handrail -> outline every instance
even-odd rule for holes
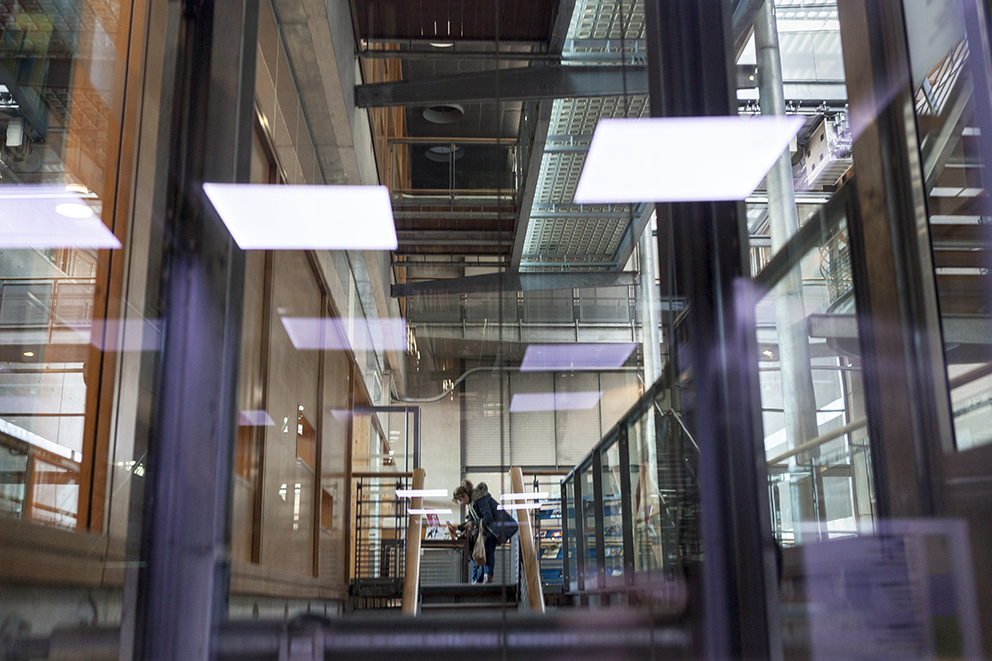
[[[691,433],[688,429],[678,412],[673,409],[669,409],[669,411],[675,419],[695,449],[697,453],[701,450],[699,447]]]
[[[401,610],[403,615],[416,615],[418,610],[418,604],[422,527],[423,516],[420,512],[423,506],[423,497],[418,496],[411,498],[408,521],[405,555],[404,584]],[[423,489],[426,474],[424,468],[416,468],[413,472],[412,489],[417,490]],[[418,510],[414,515],[413,510]]]
[[[545,605],[539,566],[534,541],[529,509],[519,509],[517,516],[519,543],[528,591],[530,610],[536,612],[545,613]],[[514,466],[509,470],[513,492],[521,495],[525,491],[522,469],[518,466]]]
[[[813,449],[819,446],[863,427],[867,426],[867,418],[861,418],[861,419],[817,437],[796,447],[789,451],[767,461],[768,466],[774,464],[806,451]]]
[[[352,472],[350,476],[354,479],[374,479],[379,478],[383,479],[392,478],[410,478],[414,476],[414,472]]]

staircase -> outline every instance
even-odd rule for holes
[[[421,613],[443,611],[517,609],[521,600],[519,558],[518,539],[515,535],[508,544],[497,548],[495,582],[487,584],[473,584],[468,580],[467,561],[463,565],[461,554],[468,552],[468,546],[456,549],[432,549],[427,547],[421,558],[419,594],[419,609]]]
[[[485,584],[453,583],[449,584],[420,585],[420,609],[422,613],[444,611],[518,609],[518,592],[516,584]]]

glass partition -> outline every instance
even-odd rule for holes
[[[910,69],[915,100],[916,123],[927,205],[932,263],[935,276],[957,450],[965,450],[992,442],[992,301],[990,287],[992,229],[986,168],[992,144],[989,97],[990,75],[987,31],[983,29],[982,4],[973,0],[950,0],[938,3],[904,0]]]
[[[576,546],[577,541],[576,532],[576,520],[575,493],[574,482],[567,480],[562,482],[561,488],[563,507],[562,515],[563,533],[563,548],[565,579],[565,591],[575,591],[578,587],[577,575],[578,577]]]
[[[663,379],[647,392],[580,466],[562,481],[569,529],[564,532],[569,578],[565,590],[574,594],[629,594],[644,589],[665,595],[660,603],[675,604],[679,599],[667,600],[678,594],[683,578],[691,564],[701,560],[695,466],[698,460],[698,448],[681,425],[677,412],[667,407],[671,397]],[[582,503],[575,515],[571,514],[573,498]],[[581,526],[577,535],[574,524]]]
[[[622,583],[624,568],[623,527],[624,498],[621,489],[621,473],[622,467],[620,463],[620,439],[614,439],[601,453],[602,460],[601,465],[602,486],[603,530],[605,556],[603,560],[606,583],[611,584],[617,583],[618,577]]]
[[[581,499],[577,509],[577,517],[581,523],[579,547],[583,561],[582,568],[583,583],[579,585],[588,589],[597,586],[598,572],[600,560],[597,554],[597,503],[595,495],[593,471],[595,467],[593,463],[588,463],[580,469],[579,475]]]
[[[802,254],[791,255],[794,265],[772,283],[759,274],[758,282],[767,289],[755,306],[765,452],[768,468],[773,533],[783,546],[793,546],[811,539],[819,541],[868,533],[874,531],[875,506],[860,359],[860,349],[842,192],[834,203],[808,221],[812,225],[804,229],[809,246]],[[810,393],[808,398],[798,397],[801,392]]]

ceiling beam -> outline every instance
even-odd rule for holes
[[[629,286],[636,284],[637,272],[565,272],[543,273],[520,273],[510,272],[423,281],[414,283],[396,284],[391,287],[392,296],[397,298],[421,295],[438,295],[501,291],[506,292]]]
[[[379,107],[427,106],[446,104],[469,104],[502,101],[520,101],[580,97],[647,95],[647,68],[641,64],[621,68],[616,66],[583,66],[549,65],[495,70],[413,80],[357,85],[354,90],[356,107],[370,108]],[[756,87],[756,68],[750,65],[738,66],[738,87]]]
[[[495,70],[408,81],[358,85],[355,89],[355,102],[358,107],[428,106],[453,103],[466,104],[501,101],[517,101],[561,98],[624,95],[623,77],[616,66],[585,67],[563,66],[542,66]],[[647,74],[645,66],[632,66],[626,68],[628,94],[647,94]]]

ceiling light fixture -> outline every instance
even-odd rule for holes
[[[396,232],[388,189],[384,186],[286,185],[204,183],[203,189],[239,247],[244,250],[300,250],[315,249],[338,250],[393,250],[397,248]]]
[[[744,200],[754,191],[774,163],[788,147],[791,139],[804,124],[806,118],[795,116],[757,116],[727,116],[605,119],[598,122],[574,197],[575,204],[589,204]]]
[[[532,503],[508,504],[504,504],[498,505],[498,509],[503,510],[522,510],[537,509],[541,507],[541,503],[534,502]]]
[[[450,124],[456,122],[461,119],[464,114],[464,108],[458,104],[438,104],[423,109],[423,114],[424,118],[431,123],[440,124]]]
[[[453,510],[449,509],[409,509],[408,513],[412,515],[430,515],[451,514]]]

